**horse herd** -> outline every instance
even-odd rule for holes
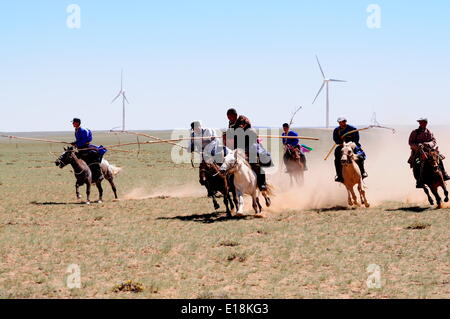
[[[217,201],[218,193],[222,194],[227,216],[231,216],[234,211],[238,217],[244,215],[244,195],[249,195],[252,199],[252,206],[256,217],[262,217],[262,207],[259,198],[262,194],[267,208],[271,205],[271,196],[274,190],[272,185],[268,184],[266,190],[260,191],[257,184],[257,176],[246,159],[244,151],[240,149],[236,149],[228,154],[220,166],[213,162],[201,162],[200,167],[200,183],[205,186],[208,192],[208,197],[211,197],[215,210],[220,207]],[[341,155],[342,170],[344,182],[347,192],[349,206],[370,206],[365,193],[362,176],[357,163],[358,158],[354,151],[356,145],[352,142],[343,144]],[[435,204],[429,193],[428,187],[436,199],[437,208],[442,208],[442,200],[438,192],[439,187],[443,188],[445,196],[444,201],[449,202],[448,192],[439,167],[439,152],[435,150],[426,150],[422,148],[417,153],[417,158],[421,163],[424,186],[424,191],[431,206]],[[76,179],[76,197],[80,199],[79,187],[86,184],[87,205],[90,203],[90,192],[91,184],[96,184],[99,192],[99,202],[102,201],[103,190],[101,184],[102,180],[93,180],[89,165],[77,157],[76,153],[72,147],[64,148],[64,152],[54,163],[61,168],[67,165],[71,165]],[[291,184],[296,181],[300,186],[303,182],[304,165],[299,159],[299,155],[293,150],[287,150],[284,157],[284,163],[286,167],[286,172],[291,176]],[[104,177],[110,184],[114,193],[115,199],[117,199],[117,193],[113,178],[121,169],[102,159],[101,168]],[[356,185],[360,199],[360,204],[354,190]]]

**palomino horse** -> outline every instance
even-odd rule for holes
[[[238,199],[237,212],[236,216],[242,216],[244,212],[244,200],[243,198],[244,194],[250,195],[252,198],[252,206],[255,212],[255,216],[262,217],[261,213],[262,207],[259,201],[259,194],[260,192],[257,185],[257,178],[256,173],[252,170],[250,165],[245,158],[244,152],[240,149],[236,149],[228,154],[225,158],[224,162],[221,167],[220,170],[225,173],[234,175],[234,184]],[[267,190],[261,192],[265,199],[266,207],[270,206],[270,199],[269,197],[272,193],[272,189],[271,185],[267,184]]]
[[[75,153],[72,146],[67,148],[64,148],[64,153],[55,161],[55,165],[60,167],[61,169],[65,166],[70,164],[72,166],[76,180],[75,186],[77,199],[81,199],[79,191],[79,187],[86,184],[86,193],[87,197],[86,204],[90,204],[90,194],[91,184],[95,183],[98,189],[99,193],[99,198],[98,202],[101,203],[102,201],[103,190],[101,184],[101,180],[92,181],[92,174],[88,164],[84,161],[78,158]],[[113,177],[122,169],[108,163],[104,158],[100,165],[102,172],[104,176],[109,182],[111,186],[114,193],[115,199],[117,199],[117,193],[115,185],[113,181]]]
[[[290,177],[290,183],[292,187],[295,181],[299,186],[303,185],[304,177],[304,173],[305,167],[303,163],[301,162],[301,158],[300,149],[298,148],[287,145],[283,158],[284,163],[286,167],[286,171]]]
[[[421,177],[424,184],[425,184],[423,188],[426,195],[427,195],[430,205],[434,205],[433,200],[430,195],[427,186],[428,186],[435,197],[438,209],[442,208],[442,200],[438,192],[438,188],[441,187],[444,191],[445,198],[444,199],[445,203],[449,201],[448,193],[446,186],[441,170],[439,166],[440,158],[439,152],[437,148],[435,149],[425,151],[423,147],[418,149],[418,154],[421,161]]]
[[[358,160],[357,156],[354,152],[356,145],[354,142],[345,143],[344,141],[343,147],[341,152],[342,174],[344,180],[343,184],[346,186],[348,194],[348,203],[350,206],[354,205],[359,206],[356,195],[354,191],[354,186],[358,184],[358,191],[360,195],[361,202],[365,207],[369,207],[370,205],[367,200],[365,194],[363,187],[363,182],[361,173],[359,168],[356,162]]]
[[[235,205],[238,206],[238,204],[235,190],[234,185],[231,180],[231,176],[227,175],[220,174],[220,167],[216,163],[203,161],[200,165],[200,183],[205,186],[208,192],[208,197],[211,197],[215,208],[216,209],[220,208],[220,206],[217,202],[215,195],[216,191],[222,193],[224,202],[226,209],[226,214],[230,217],[232,212],[235,210]],[[231,199],[230,192],[232,195],[233,199]]]

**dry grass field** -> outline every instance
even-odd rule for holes
[[[408,151],[405,139],[407,131],[396,134],[395,147],[387,148],[381,143],[392,138],[388,132],[372,130],[362,134],[362,142],[368,155],[367,196],[372,205],[369,209],[346,207],[346,191],[333,181],[333,162],[322,160],[330,146],[330,131],[309,129],[301,134],[321,137],[321,141],[307,143],[316,149],[309,156],[309,168],[304,188],[291,189],[285,182],[287,177],[280,174],[268,177],[277,187],[273,208],[267,210],[263,219],[253,218],[250,205],[246,207],[248,217],[226,219],[223,206],[216,212],[197,180],[197,172],[188,164],[175,164],[170,159],[171,145],[142,146],[140,154],[109,151],[104,157],[124,170],[115,178],[120,200],[115,202],[107,181],[103,183],[105,194],[103,203],[81,204],[75,198],[74,179],[70,166],[60,170],[53,162],[62,150],[61,145],[0,139],[0,298],[450,298],[450,213],[448,209],[437,210],[427,205],[423,194],[416,190],[406,162]],[[68,289],[67,284],[69,264],[78,264],[81,272],[81,288]],[[366,282],[369,275],[367,268],[372,263],[380,266],[381,288],[368,288]],[[114,287],[128,280],[143,283],[144,289],[140,292],[113,292]],[[94,133],[94,144],[118,144],[118,137],[104,132]],[[34,133],[27,136],[71,141],[73,136],[68,133]],[[136,141],[136,137],[120,135],[120,143]],[[169,132],[152,132],[156,136],[169,137]],[[450,156],[450,148],[443,147],[443,152]],[[92,200],[96,199],[97,190],[93,188]]]

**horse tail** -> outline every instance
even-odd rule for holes
[[[275,188],[272,184],[266,183],[266,187],[267,191],[266,190],[267,195],[271,196],[275,194],[274,193]]]
[[[107,169],[111,172],[112,176],[114,176],[118,174],[122,169],[121,167],[118,167],[114,165],[109,163],[106,159],[102,159],[102,163],[106,165]]]
[[[112,164],[109,164],[109,168],[111,171],[113,175],[114,176],[118,174],[122,169],[121,167],[118,167]]]

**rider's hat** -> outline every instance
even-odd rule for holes
[[[74,119],[70,122],[74,123],[73,122],[81,123],[81,120],[78,118],[73,118]]]
[[[341,122],[345,121],[346,123],[347,119],[344,117],[338,117],[337,121],[338,123]]]
[[[195,121],[190,124],[192,130],[194,130],[196,128],[201,127],[201,122],[199,121]]]
[[[421,117],[416,121],[419,122],[423,122],[421,121],[425,122],[428,122],[428,119],[425,117]]]

